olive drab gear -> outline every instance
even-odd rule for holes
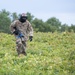
[[[22,23],[21,21],[17,20],[15,20],[15,21],[11,23],[10,28],[11,32],[15,35],[16,41],[16,47],[18,55],[21,54],[22,54],[26,55],[26,51],[25,53],[26,47],[26,43],[29,38],[29,36],[33,36],[33,29],[29,21],[27,19],[26,21]],[[21,34],[20,35],[20,38],[18,33],[16,36],[14,33],[16,30],[17,28],[19,30]],[[16,29],[13,28],[17,27],[16,28]],[[23,37],[21,37],[22,36],[23,34]]]

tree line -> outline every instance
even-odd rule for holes
[[[46,21],[45,22],[41,19],[35,18],[31,13],[27,12],[26,15],[27,13],[28,19],[31,23],[33,27],[35,32],[39,32],[37,31],[42,32],[56,32],[54,31],[61,32],[68,31],[69,32],[74,31],[75,33],[75,25],[73,24],[72,23],[69,27],[69,25],[65,23],[66,24],[61,24],[60,20],[55,17],[52,17],[50,18]],[[15,13],[17,12],[9,13],[11,12],[4,10],[6,9],[2,9],[0,12],[0,32],[10,33],[10,29],[9,29],[11,22],[12,22],[17,19],[19,18],[20,14]]]

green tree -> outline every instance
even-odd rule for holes
[[[17,20],[19,16],[18,16],[16,12],[14,12],[13,14],[12,12],[11,18],[12,16],[12,21],[16,20],[16,18]]]
[[[61,27],[61,32],[68,31],[68,27],[69,28],[67,24],[63,24]]]
[[[48,25],[52,26],[50,27],[52,32],[57,31],[55,30],[59,31],[59,27],[61,26],[61,22],[59,21],[60,20],[54,17],[53,17],[51,18],[50,18],[46,21],[47,25]]]
[[[29,21],[32,22],[34,17],[35,16],[31,15],[32,14],[28,12],[26,13]]]
[[[9,17],[9,12],[5,10],[2,10],[0,13],[0,32],[3,32],[10,33],[9,26],[11,22],[11,19]]]
[[[69,26],[69,32],[74,31],[75,33],[75,25],[71,24],[71,26]]]
[[[44,32],[44,22],[43,21],[36,18],[32,21],[32,22],[35,28],[34,27],[35,31],[39,31]]]
[[[0,13],[6,14],[6,16],[9,16],[10,14],[10,12],[5,10],[6,9],[2,9],[2,11]]]

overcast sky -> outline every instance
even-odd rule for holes
[[[21,13],[26,12],[24,13],[29,12],[33,15],[35,15],[33,16],[39,19],[43,19],[41,20],[45,21],[50,18],[53,17],[55,17],[60,20],[62,24],[67,23],[65,24],[72,25],[70,24],[75,24],[75,0],[0,0],[0,12],[2,9],[6,9],[6,11],[8,11],[12,13],[14,12]]]

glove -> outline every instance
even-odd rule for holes
[[[29,36],[29,40],[32,41],[33,37],[34,36]]]
[[[19,33],[16,29],[13,33],[13,34],[18,35]]]

